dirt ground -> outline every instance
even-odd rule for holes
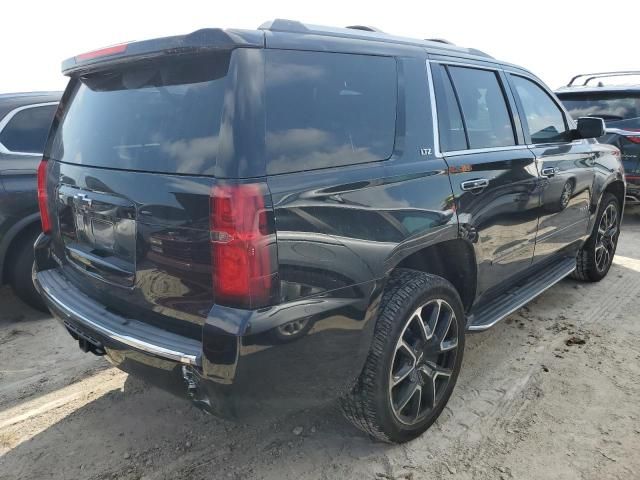
[[[103,359],[82,353],[57,322],[24,306],[5,288],[0,290],[0,479],[305,479],[593,479],[640,479],[640,217],[627,217],[615,262],[607,278],[598,284],[585,284],[566,279],[486,333],[468,336],[463,368],[453,397],[441,418],[422,438],[398,447],[373,442],[344,421],[333,406],[296,414],[279,422],[255,426],[236,425],[203,414],[189,404],[114,369]]]

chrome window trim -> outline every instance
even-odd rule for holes
[[[529,145],[519,145],[500,147],[491,147],[470,149],[451,151],[446,152],[446,156],[455,156],[473,154],[480,153],[484,153],[504,151],[525,150],[529,148]]]
[[[493,66],[478,64],[461,62],[457,61],[450,61],[446,60],[432,59],[434,60],[427,60],[432,63],[436,63],[444,65],[449,65],[461,67],[473,68],[492,71],[497,72],[503,70],[497,66]]]
[[[439,136],[439,128],[435,95],[435,91],[431,66],[431,61],[427,59],[426,64],[427,77],[430,99],[432,118],[432,129],[434,134],[433,145],[433,151],[436,158],[442,158],[444,154],[440,151]]]
[[[34,108],[49,106],[59,104],[59,102],[49,102],[25,105],[18,107],[8,112],[0,121],[0,133],[1,135],[7,125],[16,114],[22,111]],[[42,152],[26,152],[9,150],[5,145],[0,142],[0,154],[26,156],[33,156],[37,157],[42,156]]]
[[[519,144],[510,146],[498,147],[492,147],[469,149],[444,152],[440,151],[438,114],[437,109],[431,64],[451,65],[486,70],[519,76],[529,80],[541,88],[549,95],[551,99],[562,112],[569,128],[575,128],[575,122],[552,91],[545,86],[540,84],[540,81],[533,76],[503,68],[484,65],[444,60],[427,59],[427,76],[432,114],[433,129],[434,135],[434,154],[436,158],[444,158],[445,156],[455,156],[479,153],[487,153],[495,151],[507,151],[539,148],[546,145],[550,146],[566,144],[575,145],[585,144],[586,139],[579,139],[568,142],[552,142],[533,144]],[[519,116],[518,112],[514,113]]]
[[[443,152],[440,150],[439,137],[439,126],[437,109],[431,64],[434,63],[444,65],[450,65],[487,70],[497,73],[504,70],[500,68],[453,61],[437,60],[427,59],[427,73],[429,88],[434,137],[434,155],[438,158],[444,158],[445,156],[476,154],[474,153],[486,153],[496,151],[501,151],[520,150],[530,148],[530,145],[519,144],[507,146],[499,147],[472,148],[461,150]],[[508,107],[508,99],[504,98],[506,107]]]

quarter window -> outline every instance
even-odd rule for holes
[[[563,112],[547,93],[539,86],[535,83],[525,78],[511,74],[511,78],[522,107],[525,118],[525,130],[528,130],[532,144],[567,141],[568,137],[568,133]]]
[[[397,97],[397,72],[395,58],[387,57],[319,52],[280,51],[273,50],[266,53],[266,137],[267,173],[273,174],[384,160],[391,156],[394,146]]]
[[[18,111],[9,121],[0,134],[0,143],[7,149],[13,152],[42,154],[51,123],[57,107],[56,105],[46,105],[48,106],[31,107]]]
[[[472,68],[448,66],[448,68],[458,97],[464,118],[470,148],[486,148],[510,146],[515,145],[515,137],[512,122],[496,72]]]

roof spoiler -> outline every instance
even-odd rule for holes
[[[169,55],[173,55],[185,53],[196,53],[215,50],[230,50],[237,47],[260,48],[264,47],[264,34],[258,31],[238,30],[226,30],[215,28],[208,28],[195,31],[187,35],[166,37],[136,42],[124,43],[81,54],[63,61],[61,68],[63,74],[69,76],[103,69],[115,64]]]

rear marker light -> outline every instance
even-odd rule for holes
[[[81,54],[76,56],[75,59],[78,61],[84,61],[106,56],[116,55],[125,52],[127,49],[127,43],[123,44],[120,44]]]
[[[49,233],[51,230],[51,223],[47,206],[48,198],[46,187],[47,161],[44,158],[40,163],[37,170],[37,195],[40,214],[42,229],[43,233]]]
[[[266,184],[240,184],[236,185],[215,186],[212,190],[210,204],[210,235],[212,258],[212,274],[214,294],[218,304],[243,308],[256,308],[268,305],[273,296],[275,269],[272,265],[275,243],[273,231],[269,224],[265,207]]]

